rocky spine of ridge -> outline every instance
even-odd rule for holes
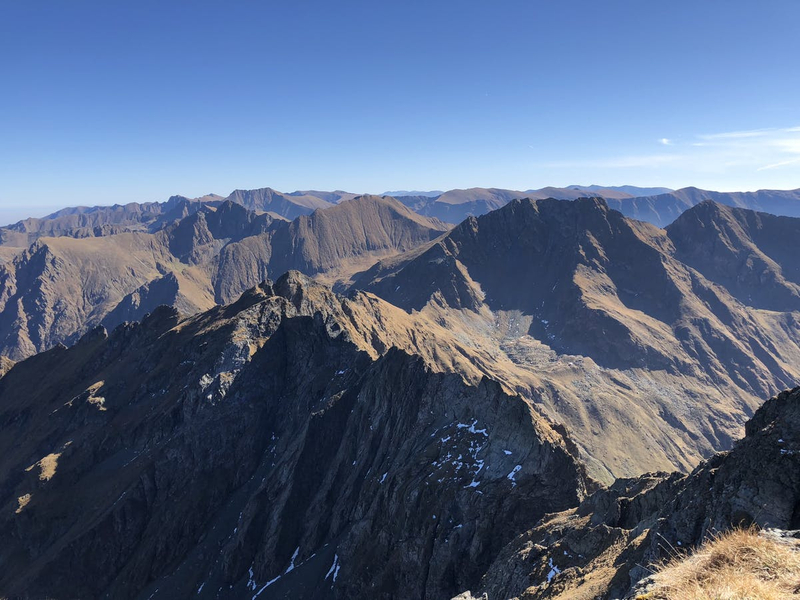
[[[742,526],[798,530],[800,526],[800,388],[784,391],[766,402],[747,423],[746,436],[729,452],[716,455],[702,464],[689,475],[650,474],[634,479],[620,480],[610,487],[595,492],[576,509],[546,516],[541,522],[506,547],[475,590],[459,595],[460,600],[475,598],[518,598],[528,600],[559,598],[627,598],[635,591],[646,594],[648,566],[696,546],[715,533]]]
[[[421,359],[395,349],[378,354],[374,306],[364,294],[346,300],[292,272],[274,284],[264,283],[233,303],[182,321],[174,309],[160,308],[139,324],[124,324],[109,335],[99,328],[71,348],[58,347],[16,364],[0,383],[0,550],[0,596],[61,598],[84,597],[154,598],[197,597],[389,598],[398,597],[442,598],[474,585],[504,545],[522,532],[529,519],[576,505],[593,485],[569,450],[569,443],[519,397],[506,395],[492,380],[470,386],[458,375],[432,372]]]

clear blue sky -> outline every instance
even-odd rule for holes
[[[172,194],[229,193],[232,189],[268,186],[287,191],[308,188],[376,192],[397,188],[428,189],[487,186],[521,189],[578,183],[696,186],[721,190],[800,187],[800,1],[579,1],[335,2],[71,1],[0,1],[0,211],[36,214],[64,205],[162,200]]]

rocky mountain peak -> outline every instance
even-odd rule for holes
[[[70,349],[60,348],[17,364],[0,382],[0,421],[16,428],[14,439],[26,441],[12,448],[0,439],[0,537],[0,561],[9,566],[0,577],[3,593],[94,595],[176,597],[206,586],[212,591],[223,586],[239,596],[265,589],[299,598],[385,596],[400,587],[415,597],[446,597],[475,582],[499,550],[538,515],[577,504],[592,484],[560,435],[525,402],[487,379],[471,387],[458,375],[432,372],[423,360],[395,348],[374,359],[354,345],[358,335],[340,335],[345,331],[377,331],[380,327],[366,297],[360,305],[331,294],[298,273],[289,273],[274,283],[264,283],[235,303],[183,321],[169,308],[155,311],[139,325],[125,324],[106,337],[99,328]],[[31,376],[41,368],[49,369],[48,384],[38,387]],[[336,582],[324,575],[338,564]]]
[[[800,219],[776,216],[723,205],[707,200],[688,210],[665,229],[676,250],[676,256],[711,280],[723,286],[744,304],[767,310],[788,311],[800,310],[800,267],[792,250],[784,242],[800,234]]]

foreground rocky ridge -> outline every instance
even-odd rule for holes
[[[11,366],[0,385],[0,595],[9,597],[238,598],[444,598],[573,598],[622,597],[642,585],[651,561],[701,542],[708,533],[739,525],[800,529],[800,387],[776,396],[758,409],[746,427],[747,436],[732,449],[701,464],[689,475],[659,473],[619,480],[602,490],[588,477],[573,442],[524,398],[507,394],[499,383],[431,369],[445,346],[457,343],[434,323],[429,334],[442,340],[418,340],[414,317],[363,291],[341,297],[294,271],[273,284],[263,283],[232,304],[186,319],[164,306],[139,323],[122,325],[110,334],[98,328],[70,349],[59,347]],[[453,361],[447,369],[466,372],[468,364]]]
[[[445,597],[476,584],[499,550],[542,514],[576,505],[594,485],[573,455],[572,445],[526,402],[486,379],[471,387],[459,375],[432,372],[422,359],[388,347],[375,325],[394,310],[365,294],[342,299],[295,273],[253,289],[236,302],[183,321],[174,309],[160,308],[139,324],[124,324],[109,335],[97,328],[70,349],[58,347],[17,364],[0,380],[0,566],[0,595],[14,597],[255,597],[336,598]]]
[[[800,529],[800,387],[784,392],[766,402],[747,424],[747,435],[729,452],[716,455],[688,475],[651,474],[634,479],[620,480],[610,487],[594,493],[577,508],[545,517],[535,528],[522,535],[506,547],[484,577],[479,587],[457,597],[461,600],[473,598],[570,599],[620,598],[646,591],[649,566],[699,544],[713,534],[733,527],[755,525],[762,528]]]

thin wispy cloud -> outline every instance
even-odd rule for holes
[[[787,131],[789,130],[773,129],[757,129],[755,130],[748,130],[727,132],[708,134],[701,134],[697,136],[699,139],[706,140],[716,140],[739,139],[753,138],[767,136],[775,132],[783,131]]]
[[[721,189],[745,189],[740,182],[745,181],[748,188],[759,184],[765,187],[797,187],[800,181],[800,125],[787,127],[700,133],[690,137],[661,137],[652,142],[651,150],[658,151],[635,154],[617,155],[558,160],[537,164],[537,168],[571,171],[578,175],[588,172],[598,173],[592,176],[633,179],[638,177],[654,179],[660,177],[665,181],[676,179],[687,182],[712,182]]]
[[[788,160],[780,162],[774,164],[766,165],[757,169],[757,171],[762,171],[774,169],[795,164],[800,164],[800,157]]]
[[[733,157],[738,158],[741,164],[738,168],[745,168],[749,166],[757,172],[793,166],[800,163],[800,127],[786,127],[722,133],[702,136],[697,136],[705,140],[704,145],[708,146],[710,151],[718,155],[724,155],[728,161]]]

